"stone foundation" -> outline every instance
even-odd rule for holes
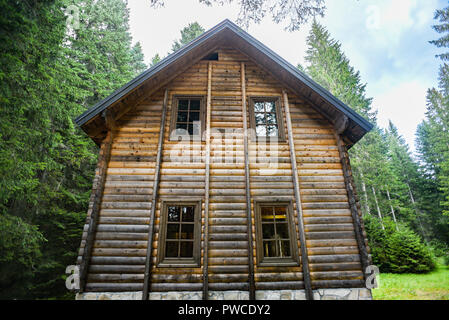
[[[363,288],[346,289],[319,289],[313,291],[314,296],[314,300],[372,300],[371,290]],[[87,292],[76,295],[76,300],[141,300],[142,296],[142,292]],[[305,294],[305,290],[256,290],[256,300],[306,300]],[[198,291],[194,292],[176,291],[171,292],[154,292],[150,293],[150,300],[202,300],[202,292]],[[249,300],[249,295],[248,291],[209,291],[209,300]]]

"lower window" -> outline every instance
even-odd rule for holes
[[[201,206],[200,202],[163,202],[162,209],[162,213],[160,227],[160,237],[158,255],[159,266],[199,266],[200,232],[200,210]]]
[[[256,211],[257,233],[257,258],[259,265],[268,265],[272,266],[279,265],[297,265],[298,263],[296,231],[292,222],[292,207],[291,203],[261,203],[257,202],[255,207]]]

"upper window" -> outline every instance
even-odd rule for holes
[[[291,204],[287,203],[257,203],[256,205],[258,252],[258,261],[260,265],[270,265],[297,264],[297,249],[295,233],[295,229],[292,222],[291,208]]]
[[[159,253],[158,257],[160,266],[184,266],[188,265],[197,266],[199,262],[200,232],[199,218],[200,214],[200,203],[191,202],[187,203],[178,203],[164,202],[162,208],[162,215],[161,219]]]
[[[201,137],[204,126],[205,119],[204,114],[204,108],[203,97],[195,96],[188,96],[184,97],[180,96],[175,96],[173,100],[172,111],[173,109],[170,130],[170,140],[179,140],[187,137],[191,138],[194,136]]]
[[[255,97],[250,99],[250,112],[251,126],[254,130],[255,133],[252,138],[254,140],[258,138],[268,138],[277,137],[280,141],[284,140],[283,118],[279,100],[278,98],[273,98]]]

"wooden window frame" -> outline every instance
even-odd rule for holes
[[[200,267],[201,249],[201,200],[186,201],[168,200],[162,200],[161,207],[161,214],[159,228],[159,240],[157,254],[157,267]],[[195,206],[194,211],[194,228],[193,251],[193,257],[189,258],[179,258],[165,257],[166,238],[167,230],[167,208],[170,206]]]
[[[276,201],[268,198],[266,201],[254,201],[254,208],[256,227],[256,246],[257,264],[261,267],[267,266],[268,267],[273,267],[300,266],[300,261],[298,251],[296,228],[295,221],[293,215],[293,204],[292,200],[284,200]],[[291,257],[282,258],[274,257],[264,257],[263,249],[262,230],[261,207],[264,206],[285,206],[287,209],[287,216],[290,244]]]
[[[169,141],[178,141],[179,137],[183,137],[182,142],[187,137],[191,140],[195,140],[193,136],[187,135],[181,136],[183,135],[176,135],[172,136],[172,134],[176,128],[178,109],[179,100],[186,99],[200,99],[200,118],[201,126],[200,131],[201,139],[196,139],[199,141],[205,141],[205,136],[204,132],[206,129],[206,107],[205,105],[206,97],[202,95],[173,95],[172,102],[172,106],[170,124]]]
[[[276,117],[278,128],[278,135],[277,137],[279,142],[286,142],[283,113],[281,101],[281,96],[250,96],[249,99],[249,116],[251,131],[250,139],[254,142],[261,138],[267,139],[267,143],[271,137],[260,137],[256,135],[255,110],[254,106],[256,102],[267,101],[275,103],[276,111]]]

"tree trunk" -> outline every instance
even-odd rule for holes
[[[367,194],[366,185],[365,185],[363,173],[360,171],[361,180],[363,196],[364,196],[364,208],[365,214],[370,214],[370,209],[369,207]]]
[[[414,197],[409,184],[407,182],[407,186],[409,191],[410,198],[416,213],[417,217],[420,227],[422,235],[425,241],[428,242],[427,239],[423,226],[421,221],[420,216],[421,215],[419,210],[416,205]]]
[[[378,214],[378,216],[379,216],[383,231],[384,229],[385,231],[385,228],[383,224],[383,220],[382,216],[378,202],[375,189],[374,188],[373,186],[372,189],[375,201]]]
[[[389,202],[389,203],[391,210],[391,211],[393,218],[394,221],[396,226],[396,230],[399,231],[399,230],[396,218],[394,209],[392,205],[391,200],[390,194],[388,188],[386,189]]]

